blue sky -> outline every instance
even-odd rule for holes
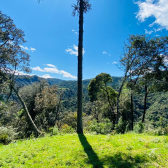
[[[84,44],[83,67],[83,79],[88,79],[93,78],[98,74],[102,72],[108,73],[113,76],[122,76],[123,72],[118,69],[117,65],[122,54],[125,40],[126,41],[130,34],[145,34],[152,36],[161,36],[168,35],[168,0],[143,0],[145,1],[133,0],[89,0],[92,5],[92,10],[88,13],[84,15]],[[74,17],[72,15],[72,10],[71,5],[78,0],[45,0],[38,4],[36,0],[0,0],[0,9],[4,15],[5,14],[11,17],[16,25],[16,27],[22,29],[25,33],[25,38],[27,42],[22,47],[30,56],[30,64],[33,74],[47,78],[52,77],[67,80],[75,80],[77,76],[77,63],[78,29],[78,16]]]

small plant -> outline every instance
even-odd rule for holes
[[[125,148],[128,150],[132,150],[133,148],[133,147],[129,145]]]
[[[121,116],[118,122],[118,125],[115,125],[115,129],[117,133],[119,133],[124,134],[126,130],[128,123],[122,119],[122,118]]]
[[[0,127],[0,143],[7,144],[8,144],[13,140],[14,140],[17,134],[16,132],[15,134],[15,131],[13,127]]]
[[[163,129],[164,135],[168,135],[168,126]]]
[[[157,159],[157,156],[154,150],[152,151],[148,154],[148,155],[150,159],[155,160]]]
[[[141,123],[139,123],[134,127],[134,131],[137,133],[142,133],[144,131],[144,127],[143,123],[139,122]]]
[[[89,130],[92,132],[96,132],[98,134],[106,134],[110,133],[112,128],[112,124],[109,119],[105,119],[101,122],[99,123],[98,124],[96,120],[93,120],[89,127]]]
[[[75,131],[72,127],[66,124],[64,124],[63,126],[62,124],[61,131],[61,132],[66,133],[74,133]]]
[[[55,127],[50,127],[49,130],[52,136],[53,135],[59,135],[59,131],[57,126],[53,126]]]
[[[153,138],[151,142],[156,143],[160,143],[161,142],[160,139],[156,138],[154,138],[154,140]]]

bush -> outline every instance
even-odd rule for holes
[[[134,130],[136,133],[142,133],[143,132],[145,127],[144,127],[143,123],[139,122],[141,123],[137,123],[139,124],[135,125]]]
[[[0,143],[7,144],[8,144],[13,140],[16,138],[17,133],[15,133],[15,131],[13,127],[0,127]]]
[[[49,128],[49,130],[52,136],[53,135],[58,135],[59,134],[59,130],[58,130],[57,126],[56,126]]]
[[[65,124],[61,126],[61,132],[66,133],[74,133],[75,131],[72,127],[66,124]]]
[[[164,135],[168,135],[168,126],[163,129]]]
[[[96,132],[98,134],[106,134],[110,133],[112,128],[112,124],[109,119],[104,119],[101,123],[97,123],[96,119],[95,121],[94,119],[89,126],[89,131]]]
[[[128,123],[128,122],[123,120],[122,117],[120,117],[118,122],[119,123],[115,125],[115,129],[117,133],[119,133],[124,134],[126,130]]]

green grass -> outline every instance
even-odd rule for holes
[[[22,141],[17,141],[8,145],[0,145],[0,167],[20,168],[21,167],[40,168],[44,167],[48,168],[59,167],[76,167],[74,168],[83,167],[96,167],[123,168],[127,168],[138,167],[136,168],[147,167],[151,168],[154,167],[168,167],[168,137],[164,136],[152,136],[141,134],[133,134],[129,134],[121,135],[97,135],[89,134],[83,135],[71,134],[67,134],[54,136],[35,139],[26,140]]]

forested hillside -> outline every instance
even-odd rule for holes
[[[34,83],[35,82],[46,81],[50,85],[57,85],[59,89],[63,91],[62,106],[62,112],[76,112],[77,106],[77,97],[76,99],[77,91],[77,81],[71,81],[63,80],[52,78],[45,79],[37,76],[19,76],[15,79],[17,79],[17,84],[21,86],[30,85]],[[154,93],[150,93],[148,96],[147,103],[147,107],[146,122],[149,122],[153,124],[157,127],[160,126],[160,118],[163,118],[163,123],[162,123],[165,127],[168,123],[168,93],[166,92],[158,92]],[[140,94],[136,94],[134,97],[134,121],[137,122],[141,121],[144,108],[144,91]],[[84,108],[89,101],[88,91],[87,88],[91,80],[92,79],[86,79],[88,80],[83,80],[83,102]],[[112,87],[117,91],[121,83],[122,79],[122,77],[112,77],[113,81],[114,82],[108,84]]]

